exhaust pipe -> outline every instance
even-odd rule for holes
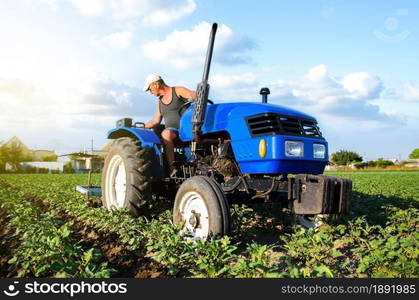
[[[267,99],[268,101],[268,96],[270,93],[270,92],[269,88],[265,87],[263,88],[261,88],[260,93],[261,96],[262,94],[262,103],[266,103],[268,102]]]
[[[207,104],[208,99],[209,89],[208,79],[212,56],[216,32],[218,27],[217,23],[213,23],[209,39],[204,70],[203,74],[202,81],[198,84],[196,92],[196,98],[192,118],[194,139],[196,143],[197,142],[201,133],[201,128],[204,122],[205,115]]]

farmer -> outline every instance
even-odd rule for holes
[[[179,110],[182,105],[188,101],[187,99],[195,99],[196,93],[184,87],[177,86],[175,87],[171,87],[166,84],[160,76],[152,74],[149,74],[145,80],[144,91],[150,91],[154,96],[158,97],[157,110],[155,115],[152,120],[145,124],[145,128],[151,128],[159,124],[164,117],[165,127],[161,135],[165,146],[168,163],[171,171],[173,170],[174,154],[174,140],[178,137],[180,124],[180,117]]]

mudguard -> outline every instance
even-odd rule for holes
[[[159,138],[153,130],[149,129],[138,128],[126,127],[118,127],[108,131],[108,136],[107,134],[108,139],[116,139],[122,137],[133,137],[138,139],[141,143],[143,147],[150,147],[154,148],[154,146],[162,144]]]
[[[108,131],[107,139],[117,139],[123,137],[130,137],[138,139],[141,143],[141,147],[149,147],[153,149],[156,155],[156,159],[152,163],[152,173],[154,178],[162,179],[164,176],[163,167],[163,163],[161,141],[154,131],[150,129],[136,128],[121,126]]]

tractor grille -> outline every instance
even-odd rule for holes
[[[314,120],[298,118],[293,116],[289,116],[271,113],[266,113],[262,114],[256,115],[247,118],[247,124],[251,134],[254,137],[266,135],[282,135],[299,136],[315,138],[319,138],[323,139],[322,134],[319,129],[316,122]]]

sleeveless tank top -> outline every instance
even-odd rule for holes
[[[172,99],[170,103],[168,104],[164,104],[159,98],[159,104],[160,112],[162,115],[164,119],[165,124],[165,128],[174,128],[179,129],[180,125],[180,119],[179,110],[182,105],[187,102],[187,99],[180,97],[176,94],[175,87],[172,87]]]

